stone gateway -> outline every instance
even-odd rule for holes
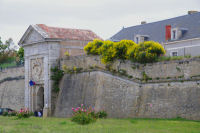
[[[25,62],[25,106],[33,111],[41,109],[47,110],[49,115],[51,115],[52,108],[54,108],[53,102],[56,100],[52,98],[52,82],[50,78],[51,72],[50,70],[51,68],[59,65],[59,60],[63,57],[65,52],[67,51],[71,57],[72,56],[80,55],[84,54],[83,48],[89,41],[93,41],[95,39],[102,39],[96,35],[96,34],[89,30],[71,29],[51,27],[47,26],[43,24],[39,24],[35,25],[30,25],[18,44],[23,47],[25,52],[24,54]],[[29,83],[30,79],[36,83],[34,86],[30,86]]]

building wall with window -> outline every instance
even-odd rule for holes
[[[197,39],[191,39],[179,41],[169,42],[170,43],[165,43],[164,46],[167,52],[167,55],[172,56],[187,56],[185,55],[197,56],[199,55],[200,47],[200,38],[195,38]]]
[[[139,25],[127,27],[122,29],[110,38],[110,40],[115,41],[119,41],[125,39],[132,40],[136,42],[136,43],[140,43],[146,41],[153,41],[158,42],[161,44],[163,44],[167,52],[167,55],[181,56],[188,55],[195,56],[200,55],[200,12],[196,11],[188,11],[188,14],[185,15],[172,18],[168,18],[164,20],[149,23],[143,22]]]

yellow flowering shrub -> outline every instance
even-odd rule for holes
[[[96,39],[94,40],[93,41],[88,43],[84,48],[84,50],[87,54],[98,55],[99,53],[99,49],[103,44],[104,42],[101,40]]]
[[[133,59],[135,55],[134,56],[135,52],[137,46],[138,48],[138,44],[136,44],[128,48],[127,53],[126,52],[127,59],[131,59],[132,60]]]
[[[129,54],[129,59],[131,59],[131,60],[136,62],[143,63],[155,62],[158,58],[160,56],[166,53],[166,52],[162,46],[162,45],[157,42],[151,41],[146,41],[144,42],[143,42],[136,46],[131,48],[127,53],[128,56]]]
[[[106,64],[107,63],[112,62],[115,58],[116,52],[114,48],[114,42],[108,40],[103,42],[105,43],[99,48],[99,52],[101,56],[101,59],[102,63]]]
[[[67,51],[63,54],[66,56],[70,56],[70,55],[68,51]]]
[[[139,44],[137,44],[131,40],[122,40],[119,42],[114,42],[107,40],[108,41],[94,40],[93,42],[89,42],[84,48],[87,54],[98,55],[102,56],[101,57],[101,61],[105,64],[113,61],[116,59],[120,59],[124,60],[127,59],[131,60],[135,62],[143,63],[154,62],[158,59],[158,57],[165,54],[166,53],[164,47],[163,49],[162,45],[157,42],[151,41],[146,41]]]
[[[114,48],[115,52],[116,55],[114,56],[118,59],[124,59],[122,60],[127,59],[127,54],[126,54],[128,49],[133,46],[138,44],[136,44],[136,43],[131,40],[121,40],[121,41],[114,44]]]

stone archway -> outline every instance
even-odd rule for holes
[[[44,87],[40,87],[37,92],[36,99],[36,109],[39,110],[44,108]]]

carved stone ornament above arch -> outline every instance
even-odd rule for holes
[[[34,58],[36,59],[31,59],[31,80],[35,81],[37,85],[37,82],[39,82],[44,80],[44,67],[43,58]]]

